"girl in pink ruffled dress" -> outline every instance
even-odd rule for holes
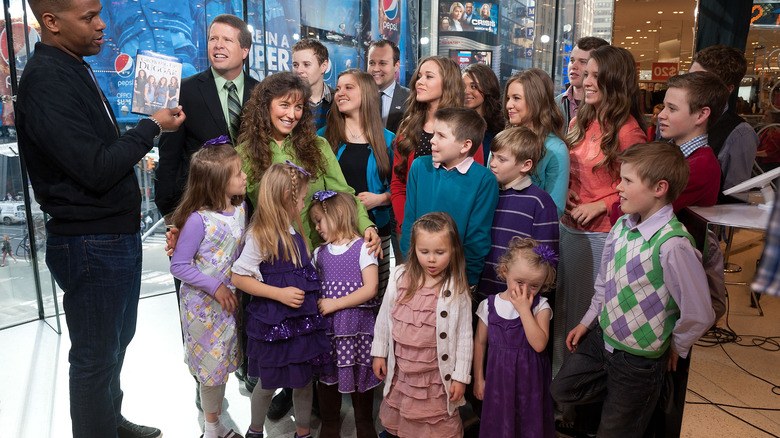
[[[405,264],[394,268],[377,318],[371,352],[374,372],[379,379],[387,377],[379,416],[390,437],[460,437],[464,433],[457,407],[465,404],[464,395],[466,386],[471,380],[470,370],[473,351],[471,297],[466,277],[464,252],[455,223],[446,212],[433,212],[420,217],[412,227],[411,249]]]

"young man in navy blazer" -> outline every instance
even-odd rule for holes
[[[396,134],[406,109],[406,100],[410,94],[409,89],[395,82],[395,78],[400,66],[400,51],[396,44],[389,40],[382,39],[374,42],[369,46],[367,72],[373,76],[379,89],[382,106],[382,118],[386,129]]]

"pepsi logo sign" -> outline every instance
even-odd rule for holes
[[[398,16],[398,12],[399,6],[398,0],[382,0],[382,4],[385,15],[389,20],[394,20]]]
[[[127,77],[133,74],[134,62],[132,57],[124,53],[120,53],[116,58],[114,62],[114,66],[115,70],[119,76],[123,77]]]

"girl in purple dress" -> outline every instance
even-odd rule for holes
[[[226,136],[211,141],[192,156],[187,189],[179,206],[173,215],[173,222],[181,231],[171,262],[171,273],[182,281],[180,293],[180,311],[187,363],[191,372],[198,382],[202,407],[205,417],[204,438],[230,437],[239,436],[221,423],[220,417],[227,379],[243,360],[239,342],[240,324],[238,320],[236,288],[231,282],[231,268],[243,245],[242,237],[246,227],[244,196],[246,188],[246,174],[242,171],[240,158]]]
[[[474,395],[483,401],[480,436],[515,438],[522,437],[555,437],[553,403],[549,389],[551,381],[551,366],[546,349],[552,310],[546,299],[539,294],[555,284],[555,265],[557,257],[552,249],[529,238],[514,237],[497,265],[498,275],[507,282],[508,290],[480,302],[476,313],[479,318],[474,346]],[[487,368],[485,372],[485,354],[487,344]]]
[[[322,438],[339,437],[339,424],[342,393],[351,393],[358,438],[377,437],[373,422],[373,390],[381,381],[373,374],[370,350],[373,339],[375,318],[373,309],[377,306],[378,276],[377,258],[369,253],[369,249],[358,230],[356,202],[351,194],[328,191],[318,191],[313,196],[309,213],[317,231],[326,243],[314,251],[315,263],[321,275],[322,287],[318,304],[320,312],[328,319],[328,334],[331,344],[332,356],[337,367],[335,372],[321,375],[319,379],[318,392],[322,426],[320,432]]]
[[[246,246],[233,267],[233,283],[240,289],[251,295],[252,299],[246,309],[248,375],[259,378],[251,398],[251,424],[245,438],[262,438],[264,421],[275,390],[284,387],[293,388],[293,403],[295,411],[296,437],[310,437],[310,423],[313,392],[312,379],[315,374],[331,371],[331,346],[326,334],[327,320],[318,312],[317,301],[321,285],[319,276],[311,261],[309,249],[303,236],[300,214],[304,207],[304,198],[307,194],[310,174],[291,162],[273,164],[266,170],[261,181],[255,214],[246,237]]]

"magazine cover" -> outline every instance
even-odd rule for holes
[[[178,105],[182,72],[182,64],[179,58],[150,51],[138,50],[136,58],[136,64],[131,112],[144,115],[150,115],[162,108],[172,108]]]

